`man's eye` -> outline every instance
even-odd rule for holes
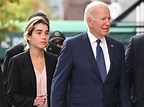
[[[101,20],[105,20],[105,18],[100,18]]]

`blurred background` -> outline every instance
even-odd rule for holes
[[[64,33],[67,39],[68,38],[74,36],[79,33],[84,32],[87,28],[87,27],[83,22],[83,16],[84,10],[87,4],[95,0],[0,0],[0,53],[0,61],[2,64],[4,58],[5,50],[11,47],[12,46],[17,44],[23,40],[23,32],[27,21],[29,16],[35,12],[38,11],[43,11],[47,16],[50,20],[50,32],[52,32],[56,30],[58,30]],[[107,3],[110,9],[111,13],[112,20],[110,32],[109,36],[111,36],[116,39],[119,40],[125,44],[126,49],[129,42],[130,37],[136,35],[134,34],[139,34],[144,33],[144,0],[98,0]]]

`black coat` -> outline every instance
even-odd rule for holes
[[[46,47],[46,51],[54,54],[59,55],[59,54],[61,50],[61,48],[54,44],[55,43],[49,42],[49,44],[47,48]]]
[[[0,69],[0,107],[7,107],[6,93],[3,82],[2,73],[1,66]]]
[[[4,84],[5,88],[7,88],[7,83],[9,71],[7,70],[9,69],[8,66],[9,61],[11,57],[22,52],[24,52],[24,46],[23,42],[20,43],[6,50],[5,55],[5,56],[3,64],[3,70]]]
[[[144,35],[136,35],[131,38],[130,43],[128,46],[125,57],[126,63],[126,67],[128,75],[129,73],[129,78],[130,88],[132,88],[131,99],[132,97],[131,101],[132,103],[132,107],[144,107]]]

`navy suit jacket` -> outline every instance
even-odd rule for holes
[[[8,84],[8,101],[9,101],[11,105],[13,105],[17,107],[33,107],[34,100],[36,97],[37,93],[36,82],[36,78],[33,66],[31,60],[30,56],[29,51],[27,51],[22,53],[21,53],[11,58],[10,63],[10,70]],[[48,100],[49,102],[50,94],[51,81],[54,71],[55,71],[55,67],[57,62],[57,56],[53,54],[46,52],[45,53],[45,61],[46,65],[47,81],[47,88]]]
[[[87,33],[83,33],[65,41],[59,57],[55,73],[53,77],[51,89],[51,107],[131,107],[130,105],[130,101],[127,82],[126,80],[126,76],[124,60],[124,46],[122,43],[115,40],[109,37],[105,37],[107,43],[110,60],[110,69],[106,78],[105,82],[103,83],[100,75],[98,71],[98,67],[95,59],[93,53]]]

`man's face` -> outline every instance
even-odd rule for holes
[[[91,33],[98,38],[100,38],[104,36],[108,35],[110,26],[110,22],[111,16],[110,18],[110,13],[109,9],[105,6],[101,6],[99,7],[95,7],[92,18],[89,18],[89,23],[88,21],[89,28]]]
[[[53,42],[52,43],[56,44],[57,46],[62,47],[63,41],[62,39],[55,39],[51,41]]]

